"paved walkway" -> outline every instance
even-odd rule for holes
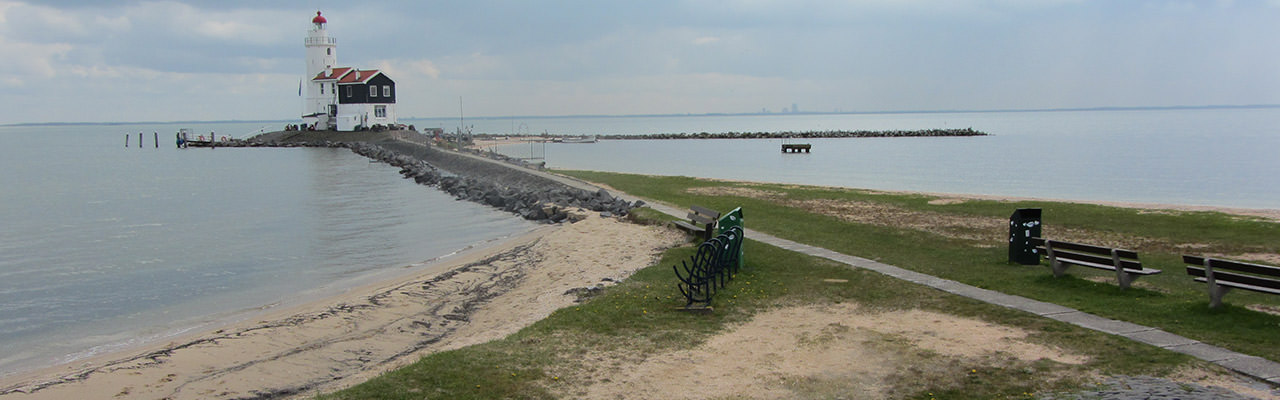
[[[864,258],[849,255],[776,237],[747,228],[744,232],[748,238],[786,249],[839,262],[853,267],[871,270],[885,275],[934,288],[942,291],[1033,314],[1133,340],[1199,358],[1245,375],[1267,382],[1273,386],[1280,386],[1280,364],[1260,357],[1246,355],[1153,328],[1122,321],[1104,318],[1059,305],[993,291],[904,269]],[[590,184],[570,177],[519,167],[471,155],[464,154],[475,158],[487,160],[560,182],[570,186],[592,191],[600,189]],[[613,194],[629,201],[644,200],[648,206],[658,211],[684,219],[688,211],[642,199],[622,193]]]

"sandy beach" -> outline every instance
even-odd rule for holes
[[[653,263],[664,250],[685,240],[682,234],[665,228],[631,224],[585,212],[576,213],[577,223],[546,226],[521,237],[426,268],[425,272],[409,278],[357,288],[341,296],[283,310],[250,321],[139,350],[114,354],[7,378],[0,385],[0,398],[27,399],[111,398],[166,399],[212,399],[271,398],[313,394],[344,387],[414,361],[426,354],[504,337],[575,301],[570,289],[609,284]]]

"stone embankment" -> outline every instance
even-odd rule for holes
[[[836,131],[768,132],[678,133],[651,134],[645,135],[598,135],[600,139],[622,140],[627,139],[794,139],[817,138],[860,138],[883,137],[957,137],[988,136],[988,133],[968,128],[958,129],[893,130],[879,131],[860,130],[856,131],[834,130]]]
[[[434,186],[460,199],[488,205],[533,221],[557,223],[570,218],[567,208],[580,208],[599,212],[606,217],[627,215],[632,208],[640,206],[613,196],[603,189],[593,192],[567,186],[554,181],[521,171],[521,167],[509,166],[460,154],[449,150],[441,150],[427,145],[381,137],[358,138],[360,141],[333,141],[310,135],[283,140],[268,136],[254,140],[234,142],[226,147],[314,147],[347,148],[360,155],[400,168],[401,175],[420,184]],[[332,137],[340,140],[352,138]]]

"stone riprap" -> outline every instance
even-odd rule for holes
[[[446,150],[441,150],[425,145],[392,139],[363,141],[297,140],[278,140],[269,136],[258,140],[234,141],[226,147],[312,147],[347,148],[357,154],[400,168],[401,175],[420,184],[434,186],[460,199],[483,204],[515,214],[528,220],[555,223],[562,222],[571,218],[566,208],[580,208],[598,212],[603,216],[626,216],[632,208],[640,206],[614,196],[602,189],[594,192],[572,187],[522,171],[519,167],[503,165]]]

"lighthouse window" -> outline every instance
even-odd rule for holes
[[[369,96],[372,97],[378,97],[378,90],[377,86],[371,86],[373,85],[369,86]]]
[[[320,91],[323,96],[324,93],[324,89],[325,91],[323,84],[321,84],[320,89],[321,89]]]
[[[332,48],[326,48],[326,51],[327,55],[332,55]]]
[[[383,86],[382,87],[382,93],[383,97],[391,97],[391,88],[389,85],[385,85]]]

